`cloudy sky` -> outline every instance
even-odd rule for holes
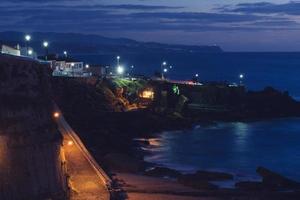
[[[300,51],[300,1],[270,0],[261,1],[253,0],[0,0],[0,30],[15,30],[27,32],[38,31],[92,33],[112,37],[125,37],[143,41],[154,41],[158,42],[200,45],[219,45],[228,51]]]

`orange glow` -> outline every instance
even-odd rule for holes
[[[69,140],[67,144],[69,145],[67,146],[71,146],[75,143],[74,142],[70,140],[70,142]]]
[[[159,139],[155,138],[152,138],[148,139],[149,144],[153,146],[161,146],[161,143]]]
[[[58,112],[54,112],[53,116],[55,117],[53,118],[59,118],[60,117],[60,113]]]
[[[152,89],[148,89],[143,91],[142,92],[140,95],[141,98],[150,99],[154,99],[154,93]]]

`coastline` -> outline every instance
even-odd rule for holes
[[[148,176],[144,176],[145,170],[148,166],[155,167],[155,163],[148,163],[144,162],[144,153],[136,150],[137,145],[133,142],[134,138],[150,138],[154,137],[156,132],[189,129],[190,129],[196,124],[202,124],[207,125],[216,123],[216,121],[236,121],[236,118],[227,118],[227,120],[221,120],[225,115],[215,118],[216,114],[205,118],[201,114],[199,118],[183,117],[177,116],[171,111],[163,113],[159,113],[155,112],[151,109],[147,109],[128,112],[116,112],[108,109],[109,102],[98,93],[95,95],[95,86],[91,85],[86,85],[81,83],[77,84],[69,81],[57,86],[56,100],[65,115],[67,120],[80,136],[97,161],[101,164],[107,172],[113,176],[115,173],[130,174],[121,178],[130,185],[132,180],[137,176],[147,185]],[[222,193],[223,189],[213,190],[212,195],[210,190],[216,187],[208,181],[202,181],[196,186],[205,191],[206,195],[202,193],[197,195],[207,196],[211,195],[215,197],[214,193],[219,193],[218,198],[224,199],[224,195],[231,196],[240,195],[240,190],[231,191],[226,194]],[[123,194],[130,191],[136,195],[134,190],[125,191],[129,188],[124,188],[117,175],[115,182],[116,186],[113,191],[119,191]],[[97,98],[87,101],[80,98],[86,96],[96,96]],[[248,118],[241,118],[237,121],[248,120],[258,120],[258,118],[249,116]],[[69,103],[70,96],[72,98],[72,105],[82,105],[75,110]],[[184,188],[185,186],[173,180],[169,180],[171,185],[175,182]],[[157,176],[158,182],[166,179]],[[248,190],[243,194],[247,196],[251,190]],[[188,185],[194,184],[189,179]],[[272,192],[267,195],[277,194],[277,192]],[[263,115],[265,119],[268,116]],[[147,197],[147,191],[144,196]],[[76,91],[72,90],[77,87]]]

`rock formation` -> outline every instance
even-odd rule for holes
[[[0,199],[8,200],[31,199],[66,199],[67,195],[67,184],[62,147],[62,138],[56,127],[52,118],[52,107],[48,66],[34,61],[19,57],[0,55]]]

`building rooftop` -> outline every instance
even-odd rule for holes
[[[38,59],[42,60],[55,61],[53,60],[58,61],[64,61],[69,63],[70,62],[82,62],[71,57],[60,56],[56,54],[49,54],[48,56],[47,54],[47,58],[46,60],[46,56],[39,56]]]

